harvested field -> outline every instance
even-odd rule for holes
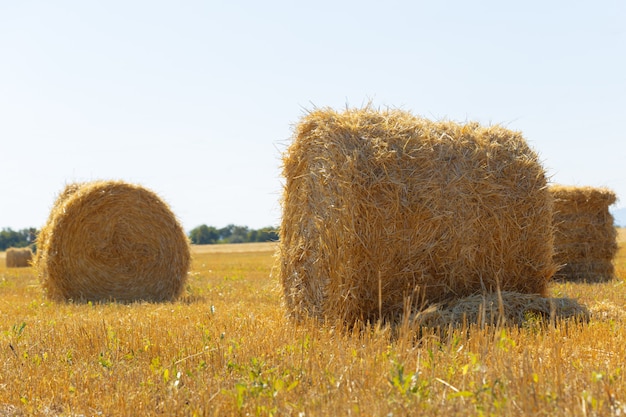
[[[212,253],[234,253],[257,252],[274,252],[278,246],[278,242],[256,242],[252,243],[226,244],[195,245],[191,245],[191,254]]]
[[[555,299],[577,299],[590,310],[589,320],[542,319],[532,301],[522,296],[518,301],[531,309],[519,326],[487,324],[499,309],[498,301],[486,298],[484,324],[452,328],[443,335],[428,326],[417,333],[411,326],[394,330],[380,322],[364,329],[339,331],[331,324],[308,319],[297,323],[286,317],[278,281],[270,274],[275,261],[273,251],[236,251],[216,253],[195,252],[186,295],[171,303],[55,303],[47,299],[33,268],[10,268],[0,265],[0,415],[19,416],[224,416],[243,415],[308,416],[387,415],[470,416],[617,416],[626,414],[626,375],[622,367],[626,356],[625,271],[615,281],[594,284],[563,282],[551,283],[548,296]],[[466,310],[468,300],[455,302],[455,315]],[[617,259],[626,259],[626,248],[621,249]]]

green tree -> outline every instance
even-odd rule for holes
[[[245,226],[233,226],[229,237],[224,240],[228,243],[244,243],[249,241],[248,238],[249,228]]]
[[[205,225],[201,225],[191,230],[189,234],[189,238],[193,244],[213,244],[218,242],[220,235],[218,231],[215,227]]]
[[[261,242],[278,241],[279,236],[278,235],[278,229],[274,227],[266,227],[256,230],[251,230],[248,234],[248,240],[251,242]]]
[[[234,224],[230,224],[225,227],[218,229],[219,236],[219,240],[226,243],[233,233],[233,231],[236,226]]]
[[[247,237],[249,242],[258,242],[258,239],[259,231],[253,229],[248,232],[248,236]]]
[[[189,238],[193,244],[235,243],[277,241],[279,238],[278,229],[274,227],[267,227],[257,230],[251,229],[246,226],[241,226],[230,224],[228,226],[218,229],[212,226],[202,225],[192,229],[189,233]]]
[[[3,228],[0,232],[0,250],[4,251],[8,248],[13,247],[25,247],[30,245],[35,242],[38,231],[34,228],[29,228],[15,231],[10,228]]]

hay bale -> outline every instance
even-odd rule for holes
[[[13,268],[26,267],[30,266],[31,261],[33,256],[32,250],[27,247],[25,248],[8,248],[6,251],[5,260],[7,268]]]
[[[477,293],[509,290],[523,293],[545,295],[548,281],[554,272],[551,201],[544,170],[520,134],[497,126],[484,128],[475,123],[461,125],[450,122],[432,122],[398,110],[379,112],[369,108],[340,112],[319,109],[306,115],[296,127],[294,141],[283,156],[283,174],[286,180],[282,202],[283,210],[279,251],[279,272],[287,309],[292,316],[308,315],[351,322],[398,318],[408,304],[413,312],[426,305]]]
[[[113,300],[125,302],[138,300],[155,301],[166,301],[176,299],[183,292],[190,264],[190,251],[188,239],[178,221],[168,206],[154,193],[140,186],[117,181],[95,181],[97,182],[69,184],[56,200],[46,225],[42,229],[37,240],[36,270],[48,297],[57,300]]]
[[[605,282],[614,278],[615,274],[613,260],[618,251],[617,236],[613,217],[609,211],[609,206],[616,202],[616,194],[607,188],[582,187],[554,185],[549,188],[554,199],[555,253],[555,262],[561,266],[555,275],[555,279],[570,281]]]

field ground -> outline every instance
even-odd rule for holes
[[[262,243],[252,243],[230,244],[199,245],[192,245],[192,252],[195,256],[197,254],[214,253],[221,253],[264,252],[274,251],[277,248],[278,244],[274,242],[264,242]]]
[[[0,416],[148,416],[245,415],[316,416],[321,415],[366,416],[428,415],[433,416],[613,416],[626,415],[626,285],[626,232],[620,230],[620,252],[615,262],[619,279],[604,284],[553,283],[553,296],[576,298],[593,312],[590,322],[557,322],[554,326],[532,317],[523,327],[469,328],[440,336],[426,329],[420,334],[406,327],[393,334],[389,328],[376,326],[360,331],[342,331],[314,321],[295,323],[285,317],[279,285],[271,275],[275,244],[194,246],[194,261],[187,294],[180,302],[160,304],[58,304],[46,300],[31,268],[5,269],[4,258],[0,264]]]

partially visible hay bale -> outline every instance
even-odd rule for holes
[[[615,274],[613,260],[618,250],[617,237],[613,216],[609,213],[609,207],[617,200],[614,192],[605,188],[582,187],[553,185],[550,190],[554,198],[555,254],[555,262],[562,267],[555,275],[555,279],[572,281],[603,282],[613,279]]]
[[[432,122],[398,110],[380,112],[367,108],[338,113],[332,110],[316,110],[305,116],[296,128],[294,140],[284,155],[283,174],[286,180],[283,198],[283,216],[280,231],[279,272],[288,311],[293,316],[308,315],[351,322],[399,318],[408,299],[412,311],[418,311],[424,306],[481,292],[508,291],[545,295],[548,282],[554,272],[551,200],[544,170],[520,134],[497,126],[484,128],[475,123],[461,125],[450,122]]]
[[[74,182],[66,185],[63,190],[59,193],[54,202],[46,225],[50,225],[54,216],[56,216],[57,212],[62,206],[63,203],[79,189],[87,183]],[[49,237],[48,233],[52,231],[50,227],[43,227],[37,236],[36,247],[41,246],[47,246]],[[33,265],[43,265],[45,261],[41,257],[47,253],[40,250],[37,250],[34,258]]]
[[[117,181],[98,181],[92,183],[69,184],[56,200],[48,220],[38,237],[35,264],[39,276],[48,297],[58,300],[168,301],[177,298],[184,289],[190,264],[190,251],[188,239],[170,208],[155,194],[140,186]]]
[[[30,248],[26,247],[27,248],[8,248],[6,251],[6,267],[8,268],[29,267],[33,256],[33,254]]]
[[[570,298],[547,298],[532,294],[524,294],[508,291],[498,293],[478,294],[453,300],[447,303],[436,304],[423,311],[416,314],[412,317],[412,323],[419,326],[436,328],[459,327],[464,324],[493,325],[514,325],[519,326],[530,320],[539,319],[550,319],[554,320],[574,318],[583,321],[589,321],[590,313],[585,306]]]

